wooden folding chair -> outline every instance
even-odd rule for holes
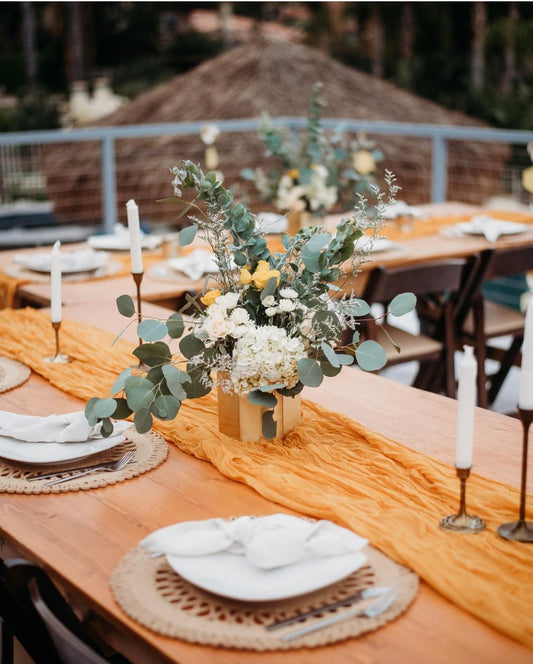
[[[393,325],[389,315],[382,324],[369,322],[365,324],[364,335],[379,342],[385,348],[388,366],[417,360],[421,364],[414,385],[422,389],[438,390],[442,388],[448,396],[454,397],[456,390],[454,366],[455,334],[457,318],[468,310],[470,297],[476,289],[479,257],[472,257],[468,259],[448,259],[391,269],[380,266],[371,271],[363,297],[369,304],[382,303],[386,308],[397,293],[412,292],[420,299],[420,308],[426,316],[419,335],[412,334]],[[389,337],[401,348],[399,354],[390,342]]]
[[[0,560],[0,620],[2,628],[2,643],[1,664],[13,664],[13,637],[17,638],[23,647],[36,664],[107,664],[111,662],[118,664],[128,664],[128,660],[117,653],[105,655],[43,569],[24,559]]]
[[[520,353],[523,340],[525,317],[519,310],[488,300],[480,290],[473,299],[471,310],[467,316],[458,337],[459,343],[467,343],[474,346],[478,362],[478,402],[480,406],[486,407],[494,402],[505,379],[514,364],[520,365]],[[483,252],[483,259],[486,265],[483,280],[495,279],[533,270],[533,246],[524,247],[503,249],[493,249]],[[512,341],[507,351],[490,345],[488,340],[506,336],[512,337]],[[487,376],[485,366],[486,358],[498,360],[501,365],[495,374]]]

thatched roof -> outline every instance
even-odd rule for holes
[[[324,117],[470,126],[484,126],[481,122],[416,96],[389,83],[343,65],[320,51],[294,43],[258,38],[257,42],[235,48],[143,94],[100,121],[94,126],[231,119],[257,117],[265,110],[272,116],[306,116],[312,85],[319,80],[323,83]],[[144,203],[143,214],[153,218],[151,202],[171,194],[168,168],[184,157],[201,162],[205,148],[198,137],[120,140],[117,144],[117,176],[119,208],[131,196]],[[449,198],[480,203],[499,188],[500,172],[508,151],[504,146],[479,143],[456,143],[451,145],[449,156]],[[98,159],[97,149],[88,146],[81,148],[54,147],[48,158],[48,174],[67,179],[70,184],[62,183],[63,195],[55,197],[56,211],[65,219],[73,220],[74,210],[82,210],[91,190],[99,188]],[[430,140],[387,136],[374,137],[385,153],[384,166],[397,174],[403,197],[411,203],[428,201],[431,151]],[[227,183],[237,179],[240,167],[257,165],[264,160],[262,145],[256,136],[251,134],[224,134],[216,141]],[[69,190],[77,194],[70,204],[66,204],[64,193]],[[154,214],[164,216],[161,205]],[[93,210],[99,204],[93,196]]]

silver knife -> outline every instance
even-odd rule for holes
[[[319,630],[347,619],[359,616],[372,617],[379,615],[388,609],[395,600],[397,592],[395,588],[389,588],[387,593],[381,595],[371,604],[365,608],[361,609],[357,607],[350,610],[316,622],[304,627],[282,635],[281,640],[286,642]]]
[[[346,606],[364,599],[383,596],[393,589],[390,587],[371,587],[336,602],[324,605],[320,607],[292,617],[272,623],[266,627],[269,632],[301,621],[310,617],[321,614],[327,611]]]
[[[101,466],[102,462],[90,465],[81,467],[76,467],[68,469],[62,470],[57,470],[54,472],[42,473],[26,477],[26,481],[30,482],[53,478],[59,476],[71,473],[77,473],[91,470],[94,468]],[[128,463],[135,463],[135,461],[131,461],[133,462]]]

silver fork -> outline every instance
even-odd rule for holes
[[[135,451],[129,450],[118,460],[114,462],[109,462],[93,467],[81,472],[78,472],[72,475],[54,480],[45,484],[46,487],[51,486],[72,480],[94,472],[105,471],[114,472],[120,470],[132,460],[135,455]]]
[[[374,602],[364,609],[356,608],[333,616],[285,634],[281,636],[281,641],[289,641],[319,630],[326,627],[356,616],[374,617],[382,613],[388,609],[393,602],[397,593],[396,589],[392,588],[389,592],[381,596]]]

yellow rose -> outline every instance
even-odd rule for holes
[[[253,284],[255,288],[259,290],[263,290],[271,277],[277,277],[277,282],[279,285],[280,276],[280,272],[277,270],[270,269],[268,261],[261,260],[252,276],[253,280]]]
[[[362,175],[366,175],[375,171],[376,169],[376,163],[374,158],[370,152],[366,150],[360,150],[355,153],[353,160],[353,167],[358,173]]]
[[[252,281],[252,276],[248,269],[244,268],[240,269],[240,283],[243,285],[247,285],[251,283]]]
[[[287,173],[292,180],[298,180],[299,176],[299,169],[295,168],[291,169],[287,172]]]
[[[216,299],[220,296],[221,296],[221,291],[217,289],[212,289],[214,290],[209,291],[203,296],[200,299],[203,304],[207,306],[209,306],[215,303]]]

